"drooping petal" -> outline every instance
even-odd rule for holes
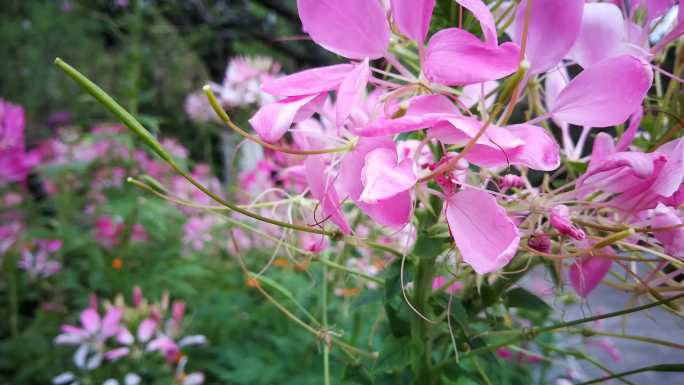
[[[253,117],[248,121],[263,140],[269,142],[276,142],[284,135],[293,123],[303,120],[311,116],[315,112],[315,108],[325,100],[325,94],[315,94],[303,96],[293,96],[265,106],[259,109]]]
[[[357,0],[297,0],[298,12],[305,32],[318,44],[332,52],[351,59],[377,58],[382,57],[386,53],[389,42],[390,32],[384,9],[379,1]]]
[[[624,55],[607,59],[583,71],[568,84],[560,93],[551,109],[552,115],[559,120],[580,126],[605,127],[616,125],[622,123],[633,113],[637,110],[643,101],[652,83],[653,75],[649,67],[640,60],[632,56]]]
[[[368,153],[365,158],[365,164],[361,173],[361,178],[364,188],[359,200],[368,203],[376,203],[377,201],[387,199],[411,188],[415,185],[417,179],[412,167],[412,159],[406,159],[397,165],[397,158],[396,149],[379,148]]]
[[[338,195],[331,177],[326,174],[325,158],[319,154],[314,156],[308,156],[305,161],[306,176],[312,196],[319,201],[324,217],[322,218],[315,218],[319,221],[329,218],[329,220],[336,224],[344,234],[351,234],[351,229],[340,207],[341,202]]]
[[[528,27],[527,44],[525,53],[530,65],[529,73],[534,74],[543,72],[553,67],[559,63],[572,47],[579,35],[584,4],[584,0],[538,0],[533,2]],[[521,46],[525,18],[527,10],[527,1],[523,1],[518,8],[515,24],[515,30],[513,41]]]
[[[580,31],[577,39],[568,56],[579,64],[585,69],[607,58],[615,56],[619,53],[626,38],[625,33],[625,22],[621,11],[616,5],[608,3],[588,3],[584,5],[584,13],[582,18]]]
[[[611,267],[613,262],[610,258],[602,256],[589,256],[582,258],[570,266],[569,273],[570,282],[577,293],[581,296],[586,298],[598,285],[607,274]],[[601,249],[605,255],[610,256],[615,254],[608,248]]]
[[[416,42],[419,46],[423,45],[428,32],[433,11],[436,1],[434,0],[391,0],[391,10],[395,22],[402,33]]]
[[[349,116],[354,108],[361,100],[365,94],[366,88],[370,74],[369,60],[365,59],[355,67],[353,71],[349,72],[342,82],[337,93],[336,108],[336,123],[337,127],[341,127]]]
[[[449,227],[458,249],[464,261],[470,265],[478,274],[486,274],[503,268],[514,256],[519,245],[520,237],[518,229],[513,221],[491,195],[486,192],[477,190],[465,190],[451,196],[446,203],[446,216]]]
[[[499,46],[484,43],[475,36],[468,32],[457,28],[448,28],[436,33],[430,40],[426,53],[424,67],[425,74],[428,79],[434,82],[447,85],[464,85],[494,80],[510,75],[518,69],[519,47],[512,43],[505,43]]]
[[[339,64],[328,66],[315,68],[298,72],[290,75],[272,80],[266,83],[262,86],[262,90],[273,95],[280,96],[298,96],[316,94],[325,92],[337,89],[346,76],[355,68],[350,64]]]
[[[484,39],[486,43],[494,46],[498,44],[496,26],[494,18],[489,8],[480,0],[454,0],[459,4],[470,11],[479,22],[484,35]]]

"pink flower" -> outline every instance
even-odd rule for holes
[[[123,224],[115,222],[114,218],[108,217],[101,217],[96,220],[95,227],[96,225],[96,230],[95,239],[105,248],[110,249],[114,247],[118,242],[118,238],[120,233],[123,228]]]
[[[40,153],[36,151],[26,152],[24,145],[24,129],[25,119],[23,109],[19,106],[10,103],[0,99],[0,183],[6,183],[22,181],[26,178],[31,168],[38,164],[40,160]]]
[[[106,216],[102,216],[97,219],[95,225],[96,229],[95,238],[98,243],[107,249],[113,248],[119,244],[121,235],[124,229],[124,224],[118,219]],[[131,242],[143,242],[147,240],[147,233],[144,227],[140,224],[133,224],[131,232]]]
[[[46,278],[58,273],[61,269],[61,262],[50,259],[51,255],[61,248],[62,243],[58,240],[37,240],[33,251],[29,249],[23,250],[21,259],[18,263],[18,267],[28,272],[33,278]]]
[[[183,227],[183,242],[188,245],[190,245],[193,250],[198,251],[202,250],[207,244],[213,240],[211,229],[216,223],[215,219],[211,216],[201,216],[199,217],[191,217]]]
[[[121,328],[120,322],[123,314],[122,310],[117,307],[111,307],[102,319],[94,308],[88,308],[81,312],[80,319],[81,327],[66,325],[62,325],[62,333],[56,337],[54,342],[59,345],[78,345],[79,347],[74,355],[74,361],[77,367],[81,369],[92,370],[99,366],[103,358],[113,357],[112,359],[119,357],[118,352],[108,354],[104,352],[106,341],[117,334]]]
[[[660,203],[667,205],[679,206],[684,198],[681,192],[684,179],[684,141],[678,139],[667,143],[659,147],[655,152],[647,153],[636,151],[617,152],[612,139],[608,134],[600,133],[595,140],[591,159],[587,171],[577,182],[578,197],[582,197],[599,190],[611,195],[601,197],[608,200],[611,206],[626,212],[634,214],[640,211],[654,208]]]

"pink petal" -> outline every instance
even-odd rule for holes
[[[634,139],[636,135],[643,116],[643,108],[640,107],[630,118],[628,129],[624,132],[619,141],[616,147],[617,151],[624,151],[630,146]]]
[[[684,227],[679,227],[666,231],[658,231],[653,233],[655,237],[663,246],[667,253],[677,258],[684,259]],[[648,224],[654,228],[661,228],[681,225],[682,221],[677,210],[659,203],[656,208],[652,210]]]
[[[554,170],[560,166],[560,149],[555,139],[546,132],[542,127],[526,124],[519,124],[505,127],[517,138],[526,143],[511,154],[510,161],[513,164],[519,164],[524,165],[532,169],[544,171],[550,171]]]
[[[337,89],[343,80],[354,68],[351,64],[339,64],[323,67],[315,68],[298,72],[291,75],[275,79],[268,82],[262,86],[262,90],[273,95],[282,96],[298,96],[316,94],[325,92]]]
[[[365,59],[354,68],[344,79],[340,85],[337,95],[336,106],[336,123],[337,127],[341,127],[349,116],[354,108],[359,104],[365,93],[370,73],[369,60]]]
[[[297,0],[297,5],[303,28],[315,42],[330,51],[350,59],[378,58],[384,56],[388,48],[390,33],[384,9],[379,1],[357,0]]]
[[[569,54],[569,58],[573,59],[585,69],[607,58],[615,56],[621,52],[622,45],[626,38],[625,31],[625,24],[622,13],[616,5],[608,3],[588,3],[584,5],[584,13],[582,18],[580,32],[576,42]]]
[[[423,45],[428,32],[433,11],[436,0],[390,0],[393,19],[400,31],[402,33],[417,43],[419,47]]]
[[[505,43],[500,46],[492,45],[483,42],[469,32],[456,28],[442,29],[432,37],[428,45],[425,58],[424,71],[427,78],[434,82],[447,85],[464,85],[483,82],[502,78],[511,74],[517,70],[519,57],[519,47],[512,43]]]
[[[151,338],[155,331],[157,327],[157,322],[152,319],[148,318],[142,321],[138,327],[137,334],[138,340],[142,342],[146,342]]]
[[[677,3],[677,0],[645,0],[646,5],[647,9],[648,20],[652,20],[658,17],[663,15]]]
[[[81,313],[80,317],[81,323],[88,332],[92,334],[96,332],[100,329],[101,323],[100,317],[96,310],[88,308]]]
[[[249,121],[252,126],[263,140],[269,142],[276,142],[284,135],[293,123],[308,118],[315,112],[315,108],[325,100],[325,94],[315,94],[303,96],[293,96],[260,108],[257,112]]]
[[[113,349],[108,351],[104,353],[104,357],[106,360],[113,361],[125,356],[129,354],[130,350],[128,347],[121,347],[119,348]]]
[[[633,113],[637,110],[643,101],[652,83],[653,75],[649,67],[633,56],[624,55],[605,60],[583,71],[568,84],[560,93],[551,110],[552,115],[559,120],[580,126],[607,127],[622,123]]]
[[[355,204],[367,215],[379,224],[385,226],[395,229],[399,229],[406,225],[411,218],[413,205],[413,200],[410,191],[404,191],[384,200],[379,200],[375,203],[367,203],[359,201]]]
[[[365,164],[362,170],[361,179],[364,185],[364,189],[359,199],[361,201],[369,203],[375,203],[379,200],[387,199],[411,188],[415,185],[417,179],[412,167],[413,161],[410,159],[406,159],[397,165],[397,156],[395,148],[379,148],[368,153],[365,158]]]
[[[127,328],[123,327],[117,332],[116,338],[117,342],[124,345],[130,345],[134,342],[134,338],[133,336]]]
[[[312,196],[319,201],[323,213],[323,217],[317,217],[316,220],[321,221],[327,218],[338,226],[344,234],[351,234],[351,229],[340,207],[341,203],[333,182],[333,179],[326,174],[325,157],[318,155],[313,156],[308,156],[305,161],[306,176]]]
[[[342,159],[339,174],[340,186],[344,189],[344,193],[350,197],[363,212],[382,225],[394,228],[400,228],[408,222],[412,211],[412,199],[409,191],[405,191],[387,199],[379,200],[374,204],[359,201],[364,188],[361,178],[362,172],[366,162],[366,155],[377,149],[384,149],[396,151],[394,142],[385,136],[380,138],[361,138],[354,149]]]
[[[470,265],[478,274],[484,274],[498,270],[505,266],[515,255],[520,239],[518,229],[513,221],[491,195],[483,191],[475,190],[463,190],[449,198],[446,205],[446,217],[452,235],[464,261]]]
[[[122,309],[117,307],[113,307],[108,310],[103,319],[102,324],[102,333],[104,338],[108,338],[116,334],[120,327],[119,323],[123,315]]]
[[[560,163],[559,148],[555,140],[541,127],[523,124],[506,127],[506,128],[491,125],[477,143],[465,157],[468,161],[482,166],[493,167],[499,167],[514,164],[521,164],[534,169],[548,171],[556,169]],[[450,124],[440,124],[429,130],[429,135],[447,144],[463,145],[477,135],[482,126],[481,122],[475,118],[465,117],[453,117],[445,120]]]
[[[561,91],[566,87],[570,80],[567,69],[564,65],[560,65],[546,73],[545,86],[545,103],[548,110],[553,106]],[[555,124],[563,130],[567,130],[570,126],[565,122],[563,122],[553,116],[552,118]]]
[[[559,63],[572,47],[579,34],[584,4],[584,0],[545,0],[543,1],[534,1],[531,12],[527,38],[526,56],[531,65],[529,73],[534,74],[543,72],[553,67]],[[527,10],[527,1],[523,1],[518,8],[513,41],[521,46],[525,17]]]
[[[582,297],[586,297],[594,290],[609,271],[613,263],[612,259],[600,256],[591,256],[582,258],[570,266],[569,273],[569,277],[572,285],[576,292]],[[606,255],[614,255],[612,251],[608,248],[604,248],[603,251]]]
[[[462,92],[459,99],[467,109],[471,108],[482,100],[484,101],[484,107],[489,109],[495,100],[496,98],[496,94],[492,92],[498,87],[498,82],[494,81],[488,81],[488,82],[472,84],[463,87]],[[491,96],[486,96],[491,94]]]
[[[365,137],[371,137],[386,136],[404,132],[409,132],[431,127],[439,122],[448,118],[461,115],[459,111],[447,97],[440,95],[425,95],[412,98],[408,102],[408,107],[404,115],[398,118],[386,117],[382,117],[365,126],[352,128],[352,133]]]
[[[661,196],[668,197],[674,194],[680,187],[684,179],[684,140],[680,139],[679,140],[670,142],[660,148],[667,146],[671,148],[671,150],[667,152],[667,162],[658,175],[652,187],[652,190]]]
[[[498,45],[496,26],[494,18],[487,5],[482,2],[482,0],[454,0],[459,4],[470,11],[473,15],[480,23],[481,28],[483,32],[485,43],[492,45]]]

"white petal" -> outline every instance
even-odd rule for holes
[[[54,383],[52,384],[59,385],[64,384],[72,381],[76,378],[73,373],[69,372],[64,372],[53,378],[52,382]]]

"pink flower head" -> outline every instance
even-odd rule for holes
[[[558,205],[551,208],[549,217],[551,226],[558,230],[560,234],[569,236],[577,240],[582,240],[586,238],[584,231],[573,225],[570,218],[569,208],[565,205]]]

